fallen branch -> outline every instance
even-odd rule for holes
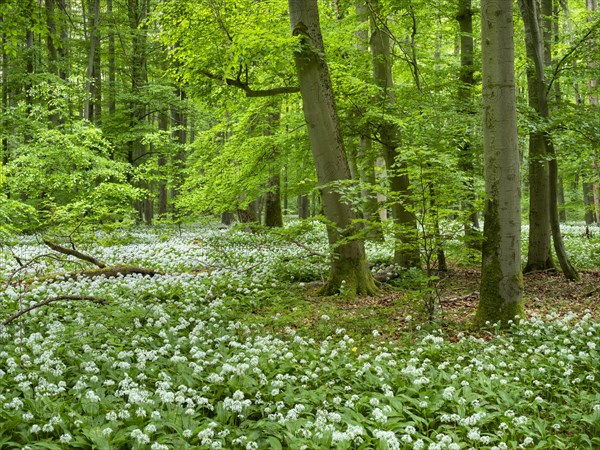
[[[316,256],[325,258],[329,258],[330,256],[331,255],[325,253],[319,252],[315,250],[304,244],[293,239],[290,239],[291,242],[297,246],[307,251],[308,252],[308,256]]]
[[[3,323],[4,327],[9,324],[18,318],[31,311],[54,302],[65,300],[73,301],[80,300],[91,301],[105,305],[109,304],[107,300],[101,298],[90,296],[63,296],[53,297],[37,303],[25,309],[20,311],[7,319]]]
[[[44,243],[53,250],[60,253],[76,257],[77,258],[91,263],[95,265],[100,268],[105,268],[107,264],[90,255],[86,254],[74,249],[70,249],[59,245],[53,242],[46,239],[42,239]]]

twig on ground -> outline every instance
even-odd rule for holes
[[[90,296],[70,296],[64,295],[62,296],[52,297],[45,300],[37,303],[27,308],[22,310],[5,320],[2,325],[6,326],[18,318],[31,311],[54,302],[65,300],[73,301],[74,300],[80,300],[91,301],[105,305],[109,304],[107,300],[101,298]]]

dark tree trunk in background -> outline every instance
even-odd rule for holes
[[[367,231],[366,235],[368,239],[376,241],[383,241],[384,237],[381,219],[379,212],[379,205],[377,195],[373,188],[377,183],[375,172],[376,160],[377,156],[372,144],[372,138],[373,130],[369,127],[361,131],[356,155],[357,163],[358,177],[352,177],[359,179],[363,186],[361,191],[362,201],[362,211],[363,217],[366,222]],[[364,0],[355,0],[355,7],[359,23],[359,30],[355,32],[357,43],[357,47],[360,52],[368,55],[369,49],[369,32],[368,28],[369,20],[369,10]],[[364,110],[359,113],[364,115]]]
[[[272,173],[268,181],[267,190],[265,197],[265,225],[268,227],[283,227],[283,215],[281,205],[281,175],[280,177],[281,168],[279,162],[280,149],[273,145],[272,154],[270,156],[275,163],[270,169]],[[271,136],[275,134],[280,122],[281,112],[281,104],[277,99],[277,97],[273,97],[270,102],[271,111],[269,113],[267,120],[267,126],[264,132],[264,136]]]
[[[158,186],[158,213],[160,217],[165,217],[168,211],[168,193],[165,169],[167,165],[167,157],[163,154],[158,155],[158,165],[160,180]],[[167,132],[169,123],[167,112],[159,112],[159,130]]]
[[[527,262],[523,272],[527,272],[550,269],[554,267],[551,254],[551,231],[549,211],[550,199],[548,161],[545,132],[540,128],[529,133],[529,193],[530,197],[529,216],[529,237]],[[525,26],[527,55],[531,62],[527,68],[527,75],[529,106],[539,114],[539,119],[544,119],[548,117],[548,109],[543,71],[544,65],[544,52],[541,25],[538,21],[538,11],[528,4],[531,0],[519,0],[519,5]],[[535,63],[536,59],[542,63]]]
[[[171,109],[171,126],[173,129],[172,136],[176,143],[180,144],[180,148],[174,157],[172,162],[174,173],[174,185],[170,192],[171,196],[171,212],[175,217],[177,214],[175,201],[181,190],[181,182],[183,179],[183,172],[185,160],[185,153],[183,147],[187,142],[187,118],[183,108],[183,103],[186,98],[185,92],[178,87],[176,93],[180,101],[180,106],[173,106]]]
[[[394,123],[383,117],[378,124],[379,136],[383,149],[383,154],[386,164],[390,190],[389,198],[392,199],[392,215],[395,226],[395,233],[396,243],[394,257],[394,262],[404,268],[419,267],[420,263],[419,249],[417,239],[416,218],[411,208],[410,184],[406,162],[397,159],[400,142],[399,130]],[[370,40],[373,66],[373,78],[380,91],[378,100],[382,108],[382,114],[393,114],[395,100],[393,91],[392,66],[390,40],[387,30],[381,29],[381,23],[373,16],[371,21],[372,31]],[[374,13],[379,15],[380,11],[379,1],[375,0],[370,3]],[[380,16],[378,20],[384,20]]]
[[[86,97],[84,103],[84,118],[95,123],[99,123],[101,118],[101,84],[100,67],[101,39],[99,26],[100,20],[100,0],[90,0],[88,4],[88,18],[83,18],[88,20],[88,25],[89,29],[87,37],[89,41],[88,62],[86,74]]]
[[[473,13],[471,0],[459,0],[457,19],[460,29],[460,66],[458,91],[459,109],[463,114],[474,116],[473,89],[476,83],[474,78],[475,70],[473,55],[474,51],[473,26]],[[464,208],[467,212],[467,219],[464,224],[464,235],[467,248],[473,250],[481,250],[478,212],[475,208],[476,194],[474,184],[475,174],[474,161],[476,157],[472,144],[472,133],[467,129],[458,148],[460,169],[464,172],[466,193],[463,202]]]
[[[307,195],[299,195],[297,198],[298,218],[301,219],[307,219],[310,215],[310,204],[309,199]]]
[[[116,111],[116,101],[115,97],[116,89],[116,74],[115,51],[115,37],[112,26],[108,36],[108,102],[109,115],[113,116]],[[110,21],[114,24],[113,10],[112,6],[113,4],[113,0],[107,0],[107,14]]]
[[[518,0],[525,29],[526,53],[532,65],[528,70],[528,80],[530,104],[537,114],[537,119],[544,125],[549,116],[549,111],[544,70],[550,61],[551,47],[551,24],[547,21],[542,22],[542,12],[539,8],[536,0]],[[568,259],[561,234],[558,210],[558,168],[556,152],[551,137],[547,131],[543,130],[538,134],[530,134],[530,143],[536,143],[535,155],[530,155],[530,160],[539,167],[547,163],[548,170],[547,181],[547,188],[538,187],[539,191],[548,192],[546,204],[537,205],[542,209],[534,216],[530,216],[531,226],[541,219],[543,212],[547,211],[554,248],[563,273],[568,280],[578,280],[578,275]],[[525,270],[542,270],[553,267],[548,243],[547,256],[543,256],[541,246],[536,253],[538,260],[529,260]],[[535,239],[541,239],[542,229],[530,230],[530,243],[542,244]],[[552,8],[546,5],[547,0],[543,0],[542,5],[545,11],[549,11],[551,16]],[[531,180],[532,190],[531,194],[533,200],[538,193],[534,191],[535,186]]]

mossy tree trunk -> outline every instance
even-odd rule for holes
[[[370,294],[376,291],[375,283],[367,264],[363,241],[356,239],[357,227],[354,221],[355,217],[350,207],[342,201],[340,196],[331,186],[333,182],[350,179],[350,172],[343,145],[343,140],[330,77],[325,57],[319,19],[317,0],[288,0],[292,35],[299,38],[299,45],[294,54],[295,63],[303,102],[303,109],[321,193],[325,215],[329,222],[328,231],[329,242],[332,254],[330,274],[326,284],[320,292],[325,295],[341,293],[348,297],[364,294]]]
[[[484,166],[486,201],[484,213],[484,240],[482,248],[482,273],[479,303],[474,322],[479,326],[488,322],[505,324],[510,320],[523,313],[523,288],[520,261],[520,185],[514,66],[514,54],[512,4],[511,0],[482,0],[481,8],[482,50],[482,86],[483,108]]]

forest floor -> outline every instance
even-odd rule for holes
[[[421,329],[443,329],[451,341],[461,334],[474,334],[482,337],[481,332],[472,329],[471,324],[479,299],[480,269],[460,267],[451,269],[438,281],[436,290],[430,293],[435,301],[435,311],[431,321],[428,316],[427,308],[423,300],[428,294],[423,290],[394,285],[394,281],[381,285],[379,293],[373,296],[360,297],[350,301],[339,297],[321,297],[314,295],[317,289],[313,288],[289,297],[281,303],[267,305],[252,311],[251,322],[271,317],[264,325],[276,333],[288,328],[301,329],[318,337],[325,337],[341,326],[356,339],[369,342],[371,333],[387,336],[390,340],[411,341]],[[600,270],[579,270],[580,280],[576,282],[567,281],[560,271],[535,272],[524,275],[524,288],[525,310],[527,318],[538,316],[548,320],[569,316],[582,317],[588,314],[595,320],[600,320]]]

